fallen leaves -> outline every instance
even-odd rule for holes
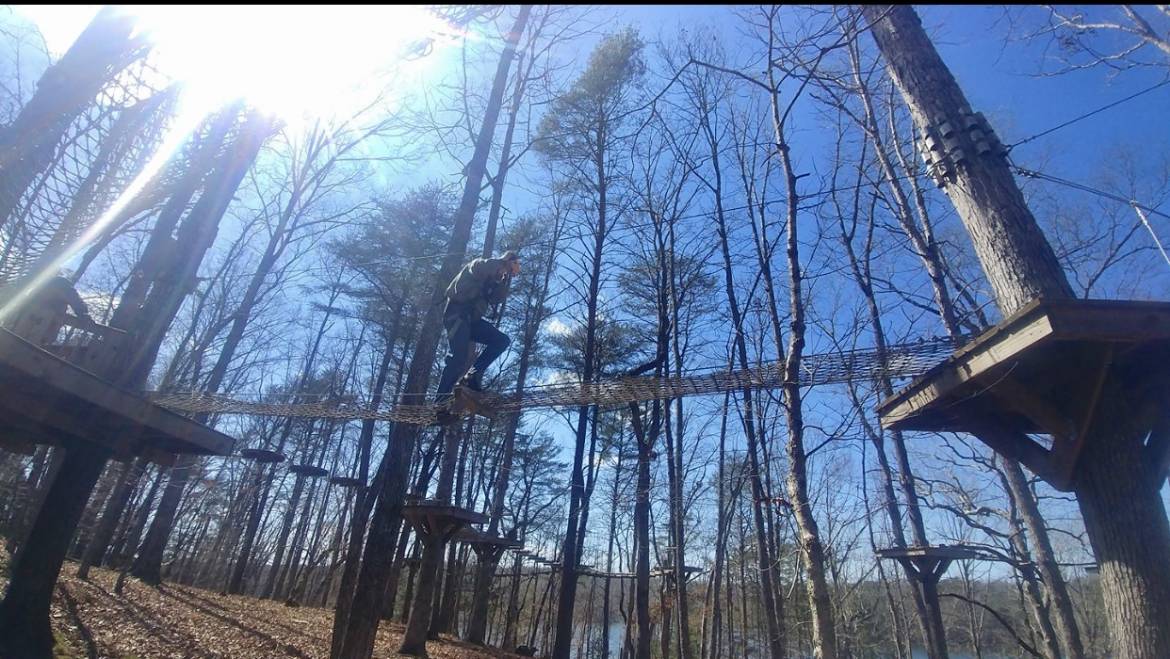
[[[52,625],[59,637],[71,644],[67,656],[121,659],[131,658],[268,659],[288,657],[299,659],[325,659],[328,655],[333,611],[306,607],[290,608],[280,602],[235,596],[166,583],[157,589],[129,579],[121,596],[113,593],[116,572],[92,569],[89,582],[73,578],[73,569],[67,563],[59,582],[54,604]],[[488,649],[478,648],[449,639],[428,642],[428,652],[433,659],[486,659],[518,656]],[[402,626],[385,622],[379,627],[374,657],[394,657],[401,640]]]

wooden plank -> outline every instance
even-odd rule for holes
[[[4,378],[10,382],[26,378],[40,387],[58,391],[68,407],[86,404],[103,410],[108,418],[106,427],[141,427],[148,430],[143,434],[165,437],[187,452],[221,454],[230,453],[235,441],[228,436],[201,425],[121,389],[74,365],[64,361],[24,341],[6,330],[0,330],[0,370],[8,371]],[[5,386],[6,393],[13,390],[13,386]]]
[[[951,381],[943,382],[936,381],[923,383],[915,390],[904,390],[898,394],[899,399],[890,398],[877,409],[881,424],[885,429],[911,429],[906,426],[906,422],[923,414],[926,409],[944,398],[945,392],[956,387],[957,383],[953,375]]]
[[[987,558],[986,554],[979,549],[958,545],[938,545],[934,546],[924,546],[894,547],[876,550],[877,555],[884,558],[897,558],[901,557],[922,558],[973,559]]]
[[[1030,320],[1017,328],[990,334],[978,340],[982,344],[968,346],[959,352],[939,369],[923,376],[879,405],[878,410],[883,427],[890,429],[906,429],[904,424],[907,420],[928,410],[972,381],[998,368],[1003,368],[1011,358],[1051,337],[1053,330],[1046,317],[1041,316]]]
[[[162,450],[150,445],[145,445],[139,451],[139,455],[148,461],[157,465],[165,467],[172,467],[176,461],[177,454],[169,451]]]
[[[1054,438],[1051,461],[1054,471],[1062,481],[1071,484],[1075,478],[1076,466],[1090,430],[1094,423],[1097,409],[1105,384],[1111,374],[1114,352],[1112,342],[1093,346],[1096,350],[1095,368],[1087,374],[1086,382],[1090,385],[1088,390],[1081,393],[1077,402],[1081,409],[1082,417],[1074,434]]]
[[[26,441],[38,445],[58,446],[80,440],[71,437],[53,436],[46,433],[43,427],[18,414],[13,414],[4,404],[8,398],[4,396],[0,396],[0,432],[7,436],[15,437],[20,441]]]

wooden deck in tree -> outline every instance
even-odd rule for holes
[[[490,536],[485,533],[469,527],[465,527],[456,533],[453,540],[474,546],[477,545],[494,547],[503,550],[518,550],[523,548],[523,544],[519,541],[501,536]]]
[[[977,547],[958,545],[896,547],[878,550],[876,554],[880,558],[897,560],[924,587],[931,587],[938,582],[954,560],[990,560],[994,558]]]
[[[477,512],[452,505],[432,500],[408,499],[402,507],[402,517],[412,525],[418,535],[428,541],[438,541],[445,544],[459,530],[470,524],[482,524],[488,521],[487,516]]]
[[[182,453],[220,455],[231,454],[235,439],[154,404],[138,395],[123,390],[85,370],[27,342],[9,331],[0,328],[0,446],[45,443],[68,447],[78,442],[88,442],[109,448],[117,459],[141,455],[164,462],[169,454]]]
[[[1115,300],[1035,300],[954,353],[950,357],[877,406],[884,427],[899,430],[968,432],[977,436],[998,452],[1021,462],[1058,489],[1070,489],[1079,456],[1106,381],[1115,387],[1121,387],[1132,400],[1159,407],[1170,401],[1170,303]]]
[[[894,547],[876,550],[876,554],[882,558],[896,559],[901,558],[921,558],[959,560],[984,560],[989,558],[988,554],[976,547],[957,545],[937,545],[929,546]]]
[[[672,566],[662,566],[651,571],[651,576],[667,576],[673,578],[677,570]],[[702,572],[703,568],[696,566],[690,566],[688,565],[683,568],[684,577],[689,579],[693,575]]]

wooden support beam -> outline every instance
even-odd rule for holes
[[[963,419],[963,430],[972,434],[999,454],[1019,462],[1062,491],[1067,491],[1068,484],[1061,482],[1053,468],[1050,451],[1033,440],[1024,433],[1017,431],[1000,422],[995,408],[974,406]]]
[[[102,417],[86,406],[76,406],[70,399],[49,392],[32,394],[29,389],[14,387],[5,387],[5,393],[0,405],[3,415],[15,425],[38,429],[43,442],[68,446],[74,446],[78,442],[88,442],[103,446],[117,456],[130,456],[142,437],[143,428],[114,417]]]
[[[1109,376],[1113,362],[1114,344],[1106,342],[1096,350],[1100,353],[1090,372],[1091,384],[1083,404],[1083,415],[1073,435],[1067,437],[1054,437],[1051,462],[1054,475],[1059,481],[1071,485],[1075,477],[1077,462],[1083,450],[1088,433],[1094,422],[1097,410],[1106,381]]]

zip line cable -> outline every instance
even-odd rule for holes
[[[1009,152],[1014,148],[1032,141],[1083,120],[1163,87],[1170,83],[1170,77],[1147,88],[1118,100],[1090,111],[1036,134],[1007,146]]]
[[[1148,215],[1156,215],[1170,220],[1170,214],[1163,212],[1131,199],[1083,184],[1022,167],[1008,160],[1012,167],[1020,176],[1046,181],[1098,196],[1131,207],[1137,215],[1140,221],[1151,237],[1164,260],[1170,265],[1170,256],[1149,219]]]
[[[1158,210],[1145,204],[1140,203],[1133,199],[1128,198],[1080,183],[1072,181],[1034,170],[1029,169],[1012,163],[1012,168],[1021,176],[1050,182],[1115,201],[1122,204],[1143,210],[1147,213],[1170,219],[1170,214]]]

